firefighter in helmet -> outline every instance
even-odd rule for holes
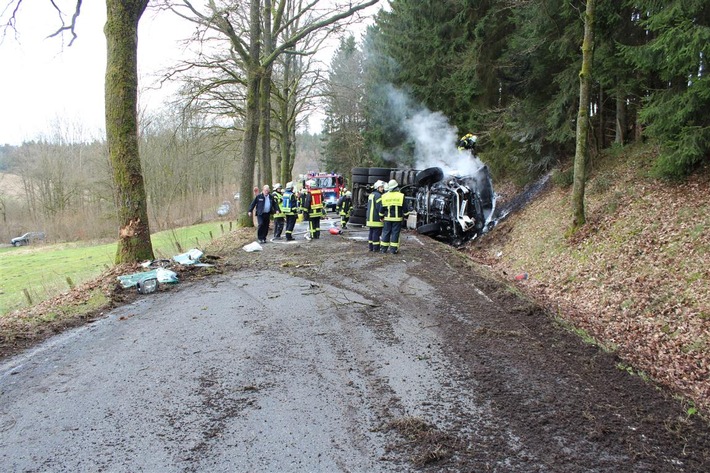
[[[274,236],[271,240],[281,240],[281,236],[284,229],[285,221],[285,215],[281,206],[283,195],[283,189],[281,183],[276,183],[273,185],[273,189],[272,195],[277,205],[274,215],[273,214],[275,224],[274,229]]]
[[[477,136],[469,133],[462,137],[458,142],[457,146],[459,151],[465,150],[469,150],[474,157],[476,153],[476,146],[478,138]]]
[[[339,198],[336,210],[340,216],[341,220],[341,229],[346,229],[350,217],[352,212],[352,193],[349,191],[347,191]]]
[[[297,197],[293,190],[293,182],[288,182],[282,197],[280,207],[285,217],[285,236],[287,241],[291,241],[294,240],[293,233],[297,218],[297,213],[299,206]]]
[[[387,184],[387,192],[382,195],[380,215],[384,223],[382,231],[380,246],[380,253],[388,253],[397,254],[400,248],[400,235],[403,219],[409,213],[404,210],[404,194],[399,191],[399,185],[397,181],[393,179]]]
[[[319,239],[320,235],[320,222],[321,218],[324,214],[324,208],[323,197],[321,189],[311,187],[315,185],[315,181],[310,180],[306,182],[306,192],[303,204],[303,208],[304,218],[309,221],[309,230],[305,237],[309,240],[312,239]]]
[[[380,215],[382,196],[384,192],[385,182],[381,180],[375,181],[373,192],[369,194],[366,209],[366,225],[369,229],[368,240],[368,248],[370,252],[379,252],[380,248],[380,238],[384,224]]]

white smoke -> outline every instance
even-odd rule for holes
[[[456,129],[441,112],[434,112],[421,105],[415,105],[409,97],[400,89],[390,86],[388,91],[389,111],[401,119],[400,128],[414,144],[414,157],[416,161],[416,168],[421,170],[431,167],[441,167],[445,175],[472,175],[483,166],[482,161],[468,150],[459,150],[457,146],[460,136]]]

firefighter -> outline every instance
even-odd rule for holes
[[[285,191],[282,196],[281,203],[281,210],[285,217],[285,236],[287,241],[291,241],[294,240],[293,233],[297,218],[297,214],[299,207],[297,195],[293,193],[293,183],[289,181],[286,185]]]
[[[460,151],[465,150],[469,150],[474,157],[476,153],[476,147],[478,136],[468,133],[461,138],[458,143],[458,150]]]
[[[380,245],[380,252],[385,253],[389,252],[396,255],[399,251],[400,245],[399,241],[402,223],[404,218],[408,212],[404,212],[404,194],[399,191],[399,186],[396,180],[392,179],[387,186],[387,192],[382,195],[380,215],[384,222]]]
[[[344,195],[340,197],[337,206],[336,210],[340,216],[341,220],[341,229],[346,229],[350,216],[352,212],[352,194],[350,191],[346,191]]]
[[[320,235],[320,222],[321,218],[324,214],[324,208],[323,197],[321,189],[313,188],[315,181],[311,180],[306,183],[306,192],[303,207],[304,218],[309,221],[309,231],[306,235],[307,240],[315,239],[319,239]]]
[[[369,229],[368,242],[368,247],[370,252],[379,252],[380,248],[380,238],[383,227],[382,219],[380,215],[382,196],[385,184],[383,181],[379,180],[375,182],[373,192],[369,194],[366,210],[366,225]]]
[[[271,240],[280,240],[282,239],[281,235],[283,231],[285,222],[285,215],[281,206],[283,195],[283,189],[281,183],[276,183],[273,187],[272,197],[273,197],[277,205],[273,216],[275,224],[274,229],[274,236]]]

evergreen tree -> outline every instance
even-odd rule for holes
[[[363,134],[365,129],[364,99],[363,57],[361,51],[357,47],[354,37],[350,36],[342,41],[333,58],[329,75],[325,88],[326,114],[323,131],[324,153],[324,168],[329,171],[344,174],[349,174],[352,167],[357,166],[367,161],[365,143]]]
[[[710,3],[704,0],[682,0],[664,1],[641,0],[630,3],[637,7],[636,21],[645,29],[650,40],[646,44],[624,48],[625,57],[629,64],[649,75],[657,76],[659,88],[647,83],[648,91],[640,117],[646,125],[645,134],[658,140],[662,148],[662,153],[657,163],[656,170],[660,175],[671,177],[681,177],[693,171],[698,164],[707,160],[710,155],[710,84],[707,58],[710,53]]]

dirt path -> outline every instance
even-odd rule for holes
[[[710,431],[696,416],[687,418],[679,403],[637,377],[618,369],[614,357],[582,343],[509,287],[495,281],[447,246],[407,233],[400,256],[367,254],[364,233],[352,232],[348,238],[326,234],[318,242],[268,243],[260,253],[233,252],[225,262],[230,271],[136,300],[97,322],[50,340],[31,351],[5,361],[0,367],[0,462],[6,471],[225,471],[367,472],[380,471],[615,472],[699,472],[710,471]]]

